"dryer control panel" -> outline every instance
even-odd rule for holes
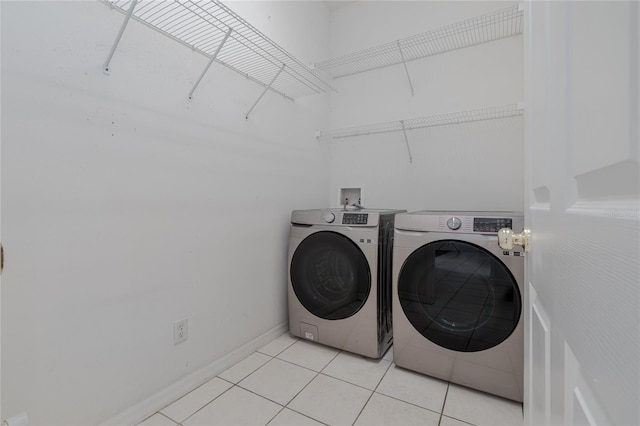
[[[488,212],[480,211],[472,212],[450,211],[430,211],[426,210],[412,213],[397,214],[395,218],[395,228],[399,230],[426,232],[443,232],[461,234],[496,234],[501,228],[510,228],[517,232],[521,232],[523,228],[523,215],[519,212]]]
[[[499,218],[475,217],[473,224],[473,232],[497,232],[503,228],[512,228],[512,218]]]

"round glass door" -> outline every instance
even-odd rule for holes
[[[298,299],[307,310],[318,317],[331,320],[335,320],[347,318],[353,315],[361,309],[368,297],[371,287],[371,274],[366,258],[360,249],[347,237],[338,233],[327,231],[322,231],[313,234],[304,239],[296,249],[291,262],[290,275],[293,289]]]
[[[473,244],[457,240],[441,240],[424,245],[409,256],[402,267],[398,281],[398,294],[401,306],[406,316],[415,329],[432,342],[442,347],[461,352],[481,351],[496,346],[508,338],[516,327],[521,314],[521,297],[516,280],[503,263],[495,256],[486,250]]]

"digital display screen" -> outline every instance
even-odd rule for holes
[[[512,228],[512,219],[508,218],[474,218],[473,231],[476,232],[498,232],[502,228]]]
[[[345,213],[343,216],[342,220],[342,224],[350,224],[367,225],[368,215],[367,213]]]

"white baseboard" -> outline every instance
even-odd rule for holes
[[[162,390],[103,423],[102,426],[110,425],[115,426],[134,426],[197,387],[201,385],[281,335],[288,331],[288,323],[284,322],[221,358],[177,381]]]

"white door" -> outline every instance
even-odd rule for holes
[[[525,205],[526,227],[531,230],[532,239],[526,265],[528,291],[525,348],[525,422],[532,425],[553,424],[640,425],[640,318],[639,229],[640,41],[639,28],[640,14],[638,2],[546,2],[530,1],[526,7],[527,26],[525,38]]]

